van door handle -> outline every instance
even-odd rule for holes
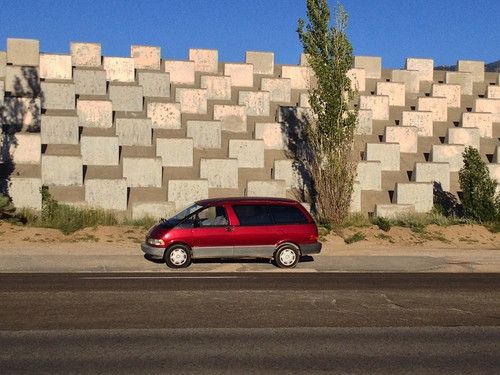
[[[232,226],[228,226],[225,228],[227,232],[229,232],[233,231],[233,227]]]

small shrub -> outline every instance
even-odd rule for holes
[[[350,244],[361,241],[366,239],[365,235],[360,232],[357,232],[352,235],[344,239],[344,241],[346,244]]]
[[[15,209],[15,208],[8,197],[3,195],[4,194],[0,194],[0,219],[3,219],[10,218],[14,215]]]
[[[375,237],[376,238],[388,241],[390,243],[395,243],[394,239],[390,236],[384,233],[378,233],[380,234],[376,234]]]
[[[380,229],[386,232],[388,232],[391,228],[392,227],[391,222],[389,219],[382,217],[375,217],[373,220],[373,224],[377,225],[379,228]]]
[[[371,223],[367,216],[360,213],[353,213],[355,214],[351,214],[344,220],[343,225],[343,227],[368,227],[372,224]]]
[[[138,227],[145,229],[149,229],[157,223],[159,221],[150,217],[145,217],[141,219],[129,220],[128,219],[124,221],[124,224],[127,225]]]

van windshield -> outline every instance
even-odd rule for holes
[[[203,206],[197,204],[193,204],[170,218],[166,220],[168,222],[173,225],[174,225],[178,223],[183,220],[194,212],[197,211],[203,207]]]

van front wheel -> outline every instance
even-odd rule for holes
[[[174,244],[166,250],[164,254],[164,258],[166,265],[170,268],[184,268],[189,266],[191,262],[191,255],[190,250],[187,246],[179,244]]]
[[[291,244],[285,244],[278,248],[275,253],[274,258],[275,264],[280,268],[294,268],[297,264],[299,260],[300,256],[299,251],[297,247]]]

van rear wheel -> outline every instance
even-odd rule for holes
[[[166,250],[164,254],[164,258],[166,265],[170,268],[185,268],[189,266],[191,262],[191,254],[190,250],[187,246],[179,244],[174,244]]]
[[[300,256],[299,249],[295,246],[291,244],[285,244],[277,249],[274,255],[274,260],[277,267],[282,268],[294,268],[297,264],[299,260]]]

